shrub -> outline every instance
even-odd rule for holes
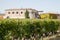
[[[6,40],[4,39],[8,40],[10,37],[11,36],[16,38],[20,37],[21,38],[25,36],[30,37],[28,36],[32,36],[33,33],[33,37],[35,35],[36,37],[39,33],[39,35],[44,33],[53,32],[57,31],[58,29],[59,24],[58,21],[52,20],[47,20],[33,19],[2,19],[4,20],[0,20],[0,39],[2,40]]]

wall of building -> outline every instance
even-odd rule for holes
[[[3,16],[0,15],[0,19],[3,19]]]
[[[40,18],[43,19],[49,19],[49,14],[40,14]]]
[[[42,13],[41,15],[40,13],[40,18],[43,19],[57,19],[58,15],[59,14],[47,13]]]
[[[24,16],[24,12],[26,11],[20,10],[7,10],[9,11],[5,11],[5,17],[6,19],[9,15],[9,18],[26,18]],[[24,11],[23,12],[23,13],[20,12]],[[10,15],[9,13],[10,11]],[[14,11],[14,15],[13,13]],[[16,13],[17,12],[19,13]]]
[[[60,14],[59,15],[58,13],[57,18],[60,19]]]
[[[0,14],[0,19],[3,19],[5,14],[1,13]]]
[[[50,19],[57,19],[57,14],[50,14]]]
[[[8,18],[6,17],[13,18],[25,18],[25,15],[26,9],[9,9],[11,10],[6,10],[5,13],[5,17],[3,18]],[[35,13],[36,15],[37,11],[32,9],[31,10],[27,9],[29,13],[29,17],[32,18],[36,18]],[[10,13],[9,14],[9,12],[10,12]],[[14,13],[13,14],[13,12],[14,12]],[[17,14],[17,12],[18,12],[18,13]]]

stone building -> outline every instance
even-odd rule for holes
[[[29,13],[29,18],[34,18],[32,19],[37,18],[38,18],[38,11],[34,9],[28,8],[24,8],[16,9],[18,8],[14,9],[16,8],[12,9],[7,9],[5,10],[5,14],[4,18],[25,18],[25,15],[26,9]]]

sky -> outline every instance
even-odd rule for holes
[[[54,12],[59,12],[60,14],[60,0],[0,0],[0,14],[2,11],[3,13],[5,9],[14,8],[31,8],[35,9],[39,11],[42,11],[40,10],[47,12],[49,11]]]

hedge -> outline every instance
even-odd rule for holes
[[[16,38],[20,37],[21,38],[26,36],[30,37],[29,36],[39,35],[38,34],[40,35],[44,33],[50,32],[54,32],[58,30],[59,24],[59,22],[55,20],[47,20],[33,19],[4,19],[0,20],[0,40],[9,40],[10,37],[15,37]]]

